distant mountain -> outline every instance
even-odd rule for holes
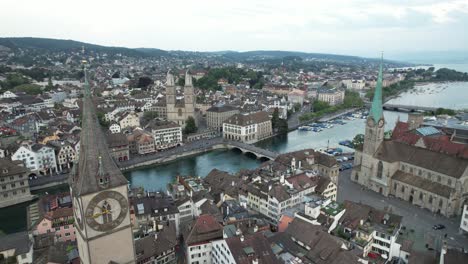
[[[239,61],[276,60],[298,57],[302,59],[330,61],[352,63],[378,62],[377,58],[366,58],[354,56],[330,54],[318,53],[312,53],[292,51],[270,50],[260,50],[241,52],[228,50],[224,51],[208,52],[181,51],[179,50],[169,51],[153,48],[138,48],[134,49],[122,47],[111,47],[92,44],[71,40],[67,40],[43,38],[22,37],[20,38],[0,38],[0,46],[4,46],[14,50],[22,49],[25,50],[45,52],[75,52],[80,51],[82,47],[91,52],[104,52],[110,55],[120,54],[133,57],[168,57],[175,56],[179,57],[192,56],[196,57],[205,56],[215,56],[228,61]],[[391,63],[395,65],[410,66],[410,64],[399,62],[386,60],[387,63]]]
[[[141,57],[150,56],[161,56],[168,53],[161,50],[158,54],[153,50],[150,55],[146,52],[140,51],[136,49],[132,49],[123,47],[111,47],[92,44],[71,40],[40,38],[24,37],[22,38],[0,38],[0,45],[5,46],[13,50],[22,49],[35,50],[39,50],[51,52],[61,52],[80,51],[84,47],[86,51],[103,52],[113,54],[121,54],[129,56]]]

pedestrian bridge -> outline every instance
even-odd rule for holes
[[[228,149],[237,150],[235,149],[240,150],[243,154],[256,156],[255,157],[258,159],[267,160],[274,160],[279,154],[275,152],[258,147],[248,144],[236,141],[232,141],[226,140],[223,143],[226,145]]]

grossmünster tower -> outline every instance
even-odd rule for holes
[[[79,161],[74,167],[73,173],[70,177],[70,190],[73,200],[74,213],[77,242],[81,263],[85,264],[94,263],[98,264],[117,263],[121,264],[128,263],[135,263],[135,258],[132,229],[130,219],[127,181],[118,168],[108,152],[107,144],[96,115],[86,69],[85,67],[85,78],[82,117],[82,125]]]

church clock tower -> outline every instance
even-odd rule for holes
[[[382,57],[379,69],[378,78],[370,111],[369,115],[367,119],[364,139],[363,152],[369,155],[373,156],[384,139],[384,129],[385,121],[383,116],[382,93],[382,65],[383,57]]]
[[[109,154],[106,140],[99,124],[95,111],[85,66],[85,77],[82,119],[82,127],[80,143],[80,152],[78,164],[75,164],[70,180],[70,190],[73,202],[76,235],[80,259],[82,264],[101,263],[135,263],[135,258],[132,227],[130,219],[128,193],[128,182],[119,169]]]

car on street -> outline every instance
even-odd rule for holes
[[[445,226],[441,224],[437,224],[433,226],[433,229],[436,230],[440,230],[445,228]]]

